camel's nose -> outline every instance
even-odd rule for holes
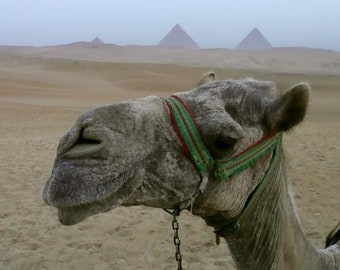
[[[73,158],[85,156],[89,156],[97,152],[103,148],[103,139],[91,128],[93,124],[93,120],[91,115],[85,114],[79,118],[70,130],[60,140],[57,152],[58,156]]]

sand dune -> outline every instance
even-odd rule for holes
[[[195,67],[203,67],[237,69],[245,69],[294,73],[311,73],[340,75],[340,52],[320,49],[298,48],[276,48],[260,50],[246,50],[212,49],[188,50],[177,48],[172,49],[154,46],[121,46],[104,44],[98,45],[86,42],[79,42],[65,45],[41,47],[22,47],[0,46],[0,58],[5,56],[26,57],[32,57],[60,59],[69,59],[108,62],[125,63],[145,63],[172,64]]]
[[[171,64],[114,63],[109,61],[91,61],[84,59],[55,59],[53,52],[39,52],[40,57],[33,56],[32,52],[12,55],[2,52],[0,66],[0,180],[0,220],[1,224],[0,269],[86,269],[176,269],[170,216],[161,210],[142,207],[118,208],[106,213],[94,216],[79,224],[71,227],[60,226],[54,209],[45,205],[41,198],[41,190],[50,173],[58,141],[82,111],[119,100],[150,95],[164,96],[174,92],[191,88],[203,72],[211,68],[211,60],[203,61],[198,67],[193,65],[188,67]],[[340,184],[340,143],[338,135],[340,131],[340,76],[316,74],[295,74],[273,73],[250,70],[234,70],[226,67],[222,69],[214,67],[219,77],[230,76],[234,78],[249,76],[277,81],[279,87],[283,89],[299,81],[307,81],[311,83],[313,91],[310,109],[305,123],[286,136],[284,141],[291,166],[291,175],[299,213],[306,233],[317,247],[322,247],[325,235],[340,219],[340,202],[339,198]],[[185,213],[179,218],[184,269],[235,269],[225,243],[215,247],[213,231],[198,218]],[[338,53],[329,52],[339,58]]]

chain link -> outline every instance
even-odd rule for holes
[[[173,216],[172,227],[174,231],[174,243],[176,252],[175,253],[175,258],[177,262],[177,266],[178,266],[177,270],[183,270],[182,265],[182,256],[180,250],[180,246],[181,242],[180,241],[178,232],[179,230],[179,224],[177,220],[177,216],[175,213]]]
[[[173,237],[175,248],[175,257],[177,264],[178,267],[177,270],[183,270],[182,265],[182,256],[180,250],[180,246],[181,242],[180,241],[178,232],[179,230],[179,224],[177,220],[177,217],[180,215],[181,209],[179,208],[173,211],[166,209],[163,208],[164,211],[173,216],[172,227],[174,231],[174,239]]]

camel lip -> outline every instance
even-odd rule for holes
[[[58,218],[61,224],[67,226],[69,226],[77,224],[81,222],[87,218],[88,217],[102,212],[106,212],[112,209],[112,207],[103,208],[101,207],[99,202],[93,202],[85,205],[78,205],[60,208],[58,208]]]
[[[77,207],[58,208],[58,218],[61,224],[67,226],[75,225],[75,224],[79,223],[85,219],[88,215],[86,215],[86,212],[79,206],[75,206]]]
[[[45,202],[50,205],[58,209],[58,218],[61,224],[66,226],[73,225],[81,222],[87,218],[93,215],[109,211],[114,208],[122,204],[126,200],[118,195],[116,191],[111,193],[111,194],[104,198],[82,203],[76,202],[75,201],[71,202],[70,201],[66,204],[64,203],[60,204],[60,202],[51,202],[48,197],[44,197]],[[119,177],[119,179],[124,179],[124,177]],[[124,180],[122,184],[125,184]]]
[[[86,211],[93,212],[93,209],[100,209],[96,212],[103,212],[112,208],[111,206],[119,205],[123,202],[118,203],[117,200],[121,201],[121,196],[117,196],[117,191],[125,185],[134,174],[136,169],[138,166],[129,169],[119,173],[113,178],[97,186],[93,191],[94,196],[91,200],[87,200],[82,192],[81,187],[77,187],[71,190],[68,186],[64,189],[57,189],[58,185],[55,183],[62,181],[67,184],[72,182],[67,173],[68,171],[73,175],[75,172],[74,168],[70,170],[60,170],[57,163],[48,179],[42,192],[42,198],[47,205],[54,207],[63,212],[81,212],[79,211],[86,212]],[[78,175],[72,176],[77,178]]]
[[[85,217],[76,219],[72,218],[71,217],[70,213],[71,213],[70,209],[58,209],[58,218],[61,224],[65,226],[69,226],[74,225],[80,222],[85,219]]]

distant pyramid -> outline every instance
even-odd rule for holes
[[[180,47],[188,49],[199,49],[199,47],[195,41],[191,38],[179,24],[176,24],[166,36],[159,42],[158,46],[167,47]]]
[[[100,38],[96,37],[90,42],[90,43],[94,45],[103,45],[104,43]]]
[[[236,48],[237,49],[267,49],[272,48],[272,46],[259,30],[256,28],[254,28],[238,45]]]

